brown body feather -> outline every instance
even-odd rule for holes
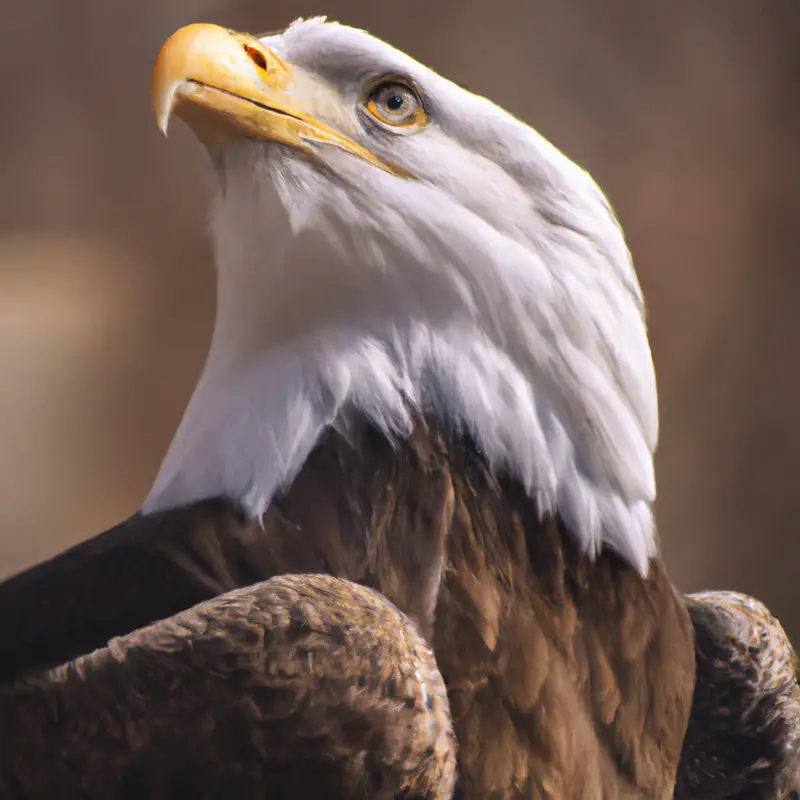
[[[429,648],[409,620],[373,590],[324,575],[285,576],[229,593],[111,642],[110,646],[42,674],[0,688],[0,797],[39,798],[73,797],[96,798],[301,798],[450,798],[455,778],[455,749],[445,688]]]
[[[657,560],[645,580],[610,551],[591,562],[554,519],[541,519],[533,502],[516,483],[494,476],[469,442],[444,440],[435,426],[421,422],[411,439],[394,447],[372,430],[362,430],[354,442],[332,433],[317,448],[290,489],[273,503],[260,526],[248,523],[226,504],[212,501],[146,518],[137,516],[93,540],[0,585],[0,666],[4,680],[84,653],[107,640],[226,591],[283,573],[325,572],[378,589],[414,620],[432,646],[447,686],[460,755],[457,798],[611,798],[672,796],[694,685],[694,652],[690,616]],[[0,751],[0,771],[14,768]]]
[[[676,796],[679,800],[786,800],[800,798],[800,662],[783,628],[764,605],[752,597],[730,592],[704,592],[686,597],[686,604],[694,625],[697,651],[697,685],[694,697],[690,724],[684,744]]]

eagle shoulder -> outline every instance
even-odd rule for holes
[[[752,597],[734,592],[709,592],[686,595],[685,601],[694,626],[697,658],[697,686],[694,696],[689,729],[684,742],[676,798],[787,798],[800,796],[800,661],[780,623],[763,603]]]

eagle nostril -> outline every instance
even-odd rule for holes
[[[250,45],[244,45],[244,50],[253,62],[262,70],[266,70],[267,66],[265,57],[258,49]]]

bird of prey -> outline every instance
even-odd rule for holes
[[[778,625],[744,604],[738,616],[715,597],[682,598],[668,578],[658,547],[652,512],[658,421],[656,387],[640,287],[617,219],[593,179],[526,124],[363,31],[313,18],[260,38],[206,24],[183,27],[166,42],[154,66],[153,97],[157,124],[165,132],[172,116],[183,118],[207,149],[216,183],[210,220],[218,283],[216,323],[205,368],[147,499],[132,519],[0,584],[0,786],[8,796],[46,797],[80,789],[80,796],[584,798],[744,797],[787,790],[797,755],[797,678],[792,649]],[[737,794],[725,793],[735,771],[743,777]]]

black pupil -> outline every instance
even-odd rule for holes
[[[386,105],[389,111],[394,112],[400,111],[406,105],[406,98],[401,94],[397,93],[389,96],[386,101]]]

